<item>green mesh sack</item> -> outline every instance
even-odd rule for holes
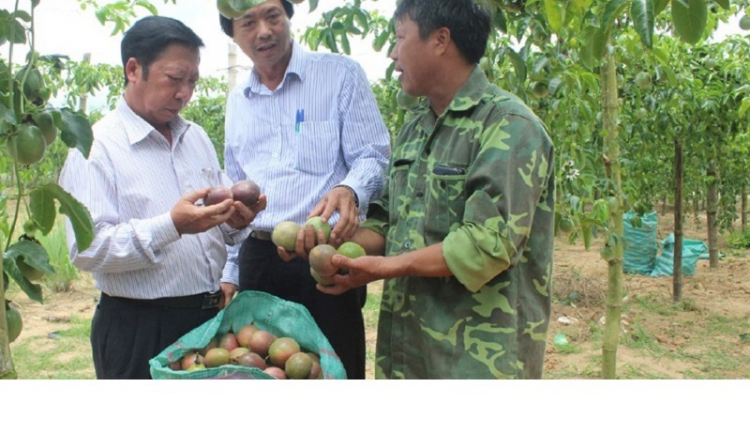
[[[170,362],[174,362],[191,352],[203,348],[215,337],[240,328],[251,323],[280,337],[292,337],[298,342],[303,350],[312,351],[320,356],[320,364],[324,379],[346,379],[346,372],[338,356],[305,307],[299,304],[287,301],[266,293],[254,291],[246,291],[237,295],[224,310],[220,311],[217,316],[186,334],[149,361],[152,379],[276,379],[270,375],[257,368],[246,367],[237,365],[229,365],[190,372],[168,368]]]
[[[640,217],[642,223],[640,227],[636,227],[631,224],[631,219],[639,214],[629,211],[623,215],[624,258],[623,265],[623,273],[632,274],[650,275],[655,265],[658,252],[657,232],[658,226],[658,218],[656,212],[646,213]]]

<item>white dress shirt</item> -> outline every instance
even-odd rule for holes
[[[307,52],[295,41],[292,48],[292,56],[282,83],[273,92],[262,84],[254,68],[249,77],[229,94],[226,109],[225,142],[225,164],[227,175],[234,180],[252,179],[268,197],[268,207],[250,224],[254,230],[271,231],[281,221],[294,221],[301,225],[317,203],[336,185],[343,184],[353,188],[358,198],[362,218],[370,200],[378,197],[383,186],[384,174],[390,155],[390,139],[365,73],[357,62],[347,57],[326,53]],[[235,248],[231,248],[229,270],[234,269]],[[236,274],[225,273],[224,279],[237,279]],[[332,225],[338,220],[338,213],[329,220]]]
[[[215,150],[204,129],[178,116],[170,124],[173,141],[171,145],[168,140],[129,108],[122,98],[116,108],[93,126],[94,140],[88,161],[77,149],[70,150],[60,177],[60,185],[89,209],[95,225],[95,239],[86,251],[78,251],[71,225],[67,224],[68,245],[72,262],[81,270],[92,272],[98,289],[112,296],[142,299],[183,296],[216,291],[227,259],[226,244],[238,244],[249,234],[249,229],[237,231],[224,224],[200,234],[179,235],[169,214],[181,196],[198,189],[222,183],[231,187],[232,182],[221,172]]]

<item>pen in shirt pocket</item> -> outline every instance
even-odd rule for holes
[[[295,130],[298,134],[300,131],[301,123],[304,122],[304,109],[298,109],[296,113]]]

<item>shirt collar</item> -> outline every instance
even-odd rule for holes
[[[125,127],[126,135],[129,143],[133,145],[149,137],[152,132],[157,132],[155,128],[132,110],[123,97],[119,101],[115,112],[122,114],[124,118],[128,123]],[[188,121],[178,115],[168,124],[172,132],[174,140],[179,141],[190,126]]]
[[[290,74],[296,75],[303,82],[305,78],[305,66],[308,54],[296,40],[292,40],[292,54],[286,70],[284,78],[279,86],[281,88]],[[253,94],[259,94],[263,92],[268,92],[268,89],[261,83],[259,74],[254,67],[253,67],[244,90],[244,96],[249,97]]]
[[[484,73],[479,66],[475,66],[470,76],[464,84],[459,90],[449,105],[448,109],[452,111],[466,111],[478,105],[482,98],[489,83]]]

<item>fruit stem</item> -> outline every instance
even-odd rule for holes
[[[10,246],[10,242],[11,242],[18,219],[20,212],[20,206],[22,201],[23,195],[23,188],[19,174],[18,163],[16,160],[12,160],[13,162],[13,177],[15,177],[17,185],[17,198],[15,206],[15,210],[12,224],[10,226],[9,232],[5,247],[4,249],[7,250]]]
[[[10,101],[9,106],[14,108],[15,104],[14,99],[14,89],[13,64],[13,58],[14,42],[16,25],[11,25],[10,31],[9,44],[8,71],[8,89]],[[14,11],[13,15],[15,20],[15,14],[17,13],[20,0],[16,0]],[[18,113],[20,110],[14,110]]]

